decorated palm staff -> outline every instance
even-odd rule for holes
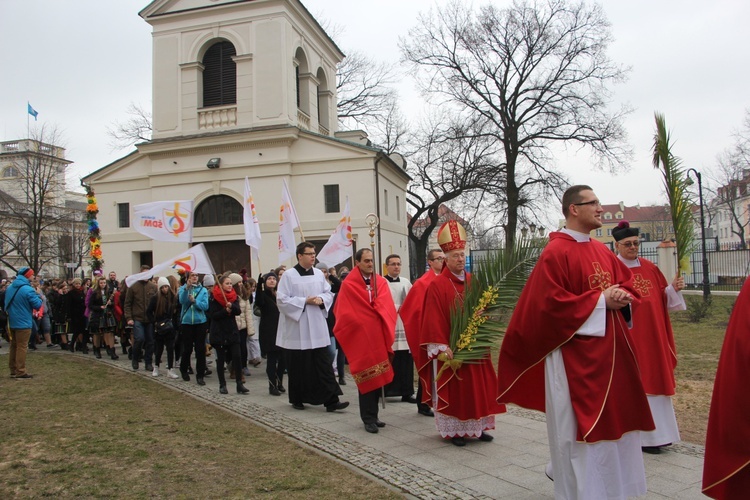
[[[457,221],[449,221],[442,225],[438,233],[438,242],[446,257],[442,271],[428,287],[425,299],[420,336],[420,349],[426,351],[419,359],[428,360],[419,368],[420,378],[430,381],[428,398],[432,399],[437,429],[443,438],[450,438],[455,446],[465,446],[467,437],[475,437],[482,441],[490,441],[494,438],[484,431],[495,429],[495,414],[504,413],[505,407],[496,402],[496,377],[489,355],[489,346],[467,344],[466,352],[474,351],[472,362],[464,362],[456,357],[457,350],[456,336],[452,334],[452,322],[455,315],[465,311],[464,293],[472,276],[465,271],[467,241],[465,229]]]
[[[378,419],[378,400],[383,394],[383,387],[392,381],[394,374],[391,363],[396,319],[396,312],[387,281],[381,276],[374,272],[374,254],[370,249],[362,248],[355,254],[355,267],[342,282],[336,301],[335,309],[336,323],[334,327],[334,335],[346,353],[353,379],[357,385],[361,418],[367,432],[375,433],[386,424]]]
[[[619,260],[629,268],[633,275],[633,286],[641,295],[641,305],[633,310],[632,346],[636,356],[642,380],[656,428],[654,431],[640,433],[642,450],[648,453],[660,453],[663,447],[679,441],[680,437],[672,401],[676,386],[674,372],[677,362],[676,348],[668,311],[686,309],[686,304],[680,292],[686,285],[678,270],[671,284],[668,284],[662,273],[654,264],[638,255],[640,229],[631,227],[627,221],[622,221],[612,231]]]

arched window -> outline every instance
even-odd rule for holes
[[[295,58],[294,62],[295,66],[295,77],[296,81],[295,85],[296,89],[296,100],[298,109],[307,114],[310,112],[310,92],[309,88],[310,77],[307,59],[305,53],[302,48],[298,48],[295,54]]]
[[[20,177],[20,172],[15,166],[11,165],[9,165],[3,170],[3,174],[2,177],[5,178],[9,178]]]
[[[207,51],[203,59],[203,107],[218,106],[232,104],[236,104],[236,64],[232,58],[236,55],[236,50],[232,43],[225,41],[213,44]]]
[[[202,202],[198,206],[195,211],[195,227],[203,227],[229,225],[237,225],[243,223],[243,209],[241,204],[231,197],[224,195],[217,195],[208,198]]]

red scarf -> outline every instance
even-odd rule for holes
[[[233,303],[237,298],[237,292],[233,289],[228,292],[222,290],[221,285],[215,285],[212,291],[212,294],[215,300],[223,307],[225,307],[227,303]]]

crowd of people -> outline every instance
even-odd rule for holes
[[[98,272],[90,279],[38,281],[32,269],[22,267],[13,283],[0,289],[0,303],[5,305],[11,342],[10,377],[31,378],[25,366],[26,348],[64,349],[102,356],[118,359],[116,340],[136,371],[141,364],[155,377],[160,376],[165,348],[167,377],[204,385],[212,372],[206,357],[213,352],[219,392],[228,395],[226,373],[240,395],[250,392],[244,385],[251,364],[258,367],[265,358],[269,396],[285,394],[295,410],[323,404],[327,412],[344,410],[350,403],[340,400],[346,380],[345,363],[358,390],[360,417],[367,432],[375,434],[387,425],[379,416],[380,399],[393,398],[416,405],[418,414],[432,418],[441,437],[462,448],[471,438],[490,443],[496,416],[510,403],[546,413],[551,458],[545,473],[554,482],[555,498],[624,498],[646,494],[646,479],[642,452],[657,453],[680,439],[671,398],[675,393],[676,351],[668,311],[685,308],[683,279],[678,273],[670,284],[652,263],[638,256],[639,230],[622,221],[613,231],[616,254],[588,236],[601,225],[601,205],[589,186],[572,186],[563,197],[564,228],[552,235],[523,291],[501,344],[497,373],[488,354],[478,362],[455,365],[450,341],[451,319],[472,276],[465,271],[467,244],[466,230],[454,220],[438,229],[438,248],[429,251],[427,272],[413,284],[401,274],[401,256],[387,256],[385,277],[376,273],[373,251],[364,247],[356,253],[352,271],[316,265],[315,245],[306,241],[297,246],[295,267],[281,267],[251,279],[244,270],[215,276],[186,273],[178,280],[175,276],[144,278],[129,287],[112,272],[106,278]],[[709,430],[711,454],[719,457],[709,465],[712,492],[743,491],[750,478],[746,461],[725,459],[719,448],[731,445],[736,456],[748,456],[719,428]],[[734,353],[731,361],[720,362],[714,406],[724,405],[722,412],[712,410],[711,422],[736,422],[749,415],[727,418],[730,392],[719,383],[736,384],[748,364]],[[735,339],[747,332],[747,320],[733,317],[730,327]]]

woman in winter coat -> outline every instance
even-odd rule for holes
[[[219,378],[221,394],[228,394],[224,373],[224,365],[227,360],[231,359],[235,377],[237,394],[246,394],[250,391],[242,384],[242,373],[240,359],[240,337],[236,319],[241,313],[239,298],[233,287],[229,273],[224,273],[211,291],[212,300],[209,305],[208,315],[210,319],[209,336],[210,343],[216,352],[217,360],[217,373]]]
[[[160,370],[161,359],[165,346],[167,351],[167,374],[169,378],[175,379],[180,378],[174,366],[175,360],[175,342],[177,323],[179,316],[177,298],[168,279],[160,276],[157,283],[158,293],[152,297],[147,308],[147,317],[154,317],[154,334],[155,346],[154,365],[152,376],[160,376]]]
[[[100,349],[103,336],[105,342],[107,354],[114,360],[118,359],[114,345],[114,329],[115,325],[114,310],[114,299],[107,284],[106,278],[100,275],[96,280],[90,296],[88,305],[89,309],[89,331],[93,337],[94,353],[97,358],[101,360],[101,354]]]
[[[276,274],[268,273],[263,277],[259,276],[255,297],[255,305],[260,311],[259,337],[261,348],[267,357],[267,366],[266,371],[269,382],[269,394],[279,396],[281,392],[286,392],[282,382],[285,366],[282,348],[276,346],[276,339],[279,316],[279,312],[276,302],[276,289],[278,281]]]
[[[57,293],[49,293],[48,299],[51,310],[51,318],[55,328],[55,334],[59,336],[60,348],[68,350],[68,337],[67,312],[65,308],[65,297],[68,291],[68,284],[64,280],[57,284]]]
[[[86,332],[85,301],[86,293],[82,286],[82,281],[79,277],[73,280],[72,287],[64,296],[64,305],[66,312],[68,323],[68,330],[72,337],[70,344],[71,353],[76,349],[74,344],[78,343],[78,350],[82,351],[85,355],[88,353],[88,335]]]
[[[243,376],[242,380],[244,383],[244,376],[250,376],[250,372],[247,366],[248,356],[247,341],[249,336],[255,336],[252,318],[252,304],[249,299],[249,294],[247,289],[244,285],[240,274],[233,273],[229,275],[234,289],[238,296],[241,311],[240,315],[236,317],[237,324],[240,336],[240,360]],[[234,369],[231,373],[231,378],[234,378]]]

